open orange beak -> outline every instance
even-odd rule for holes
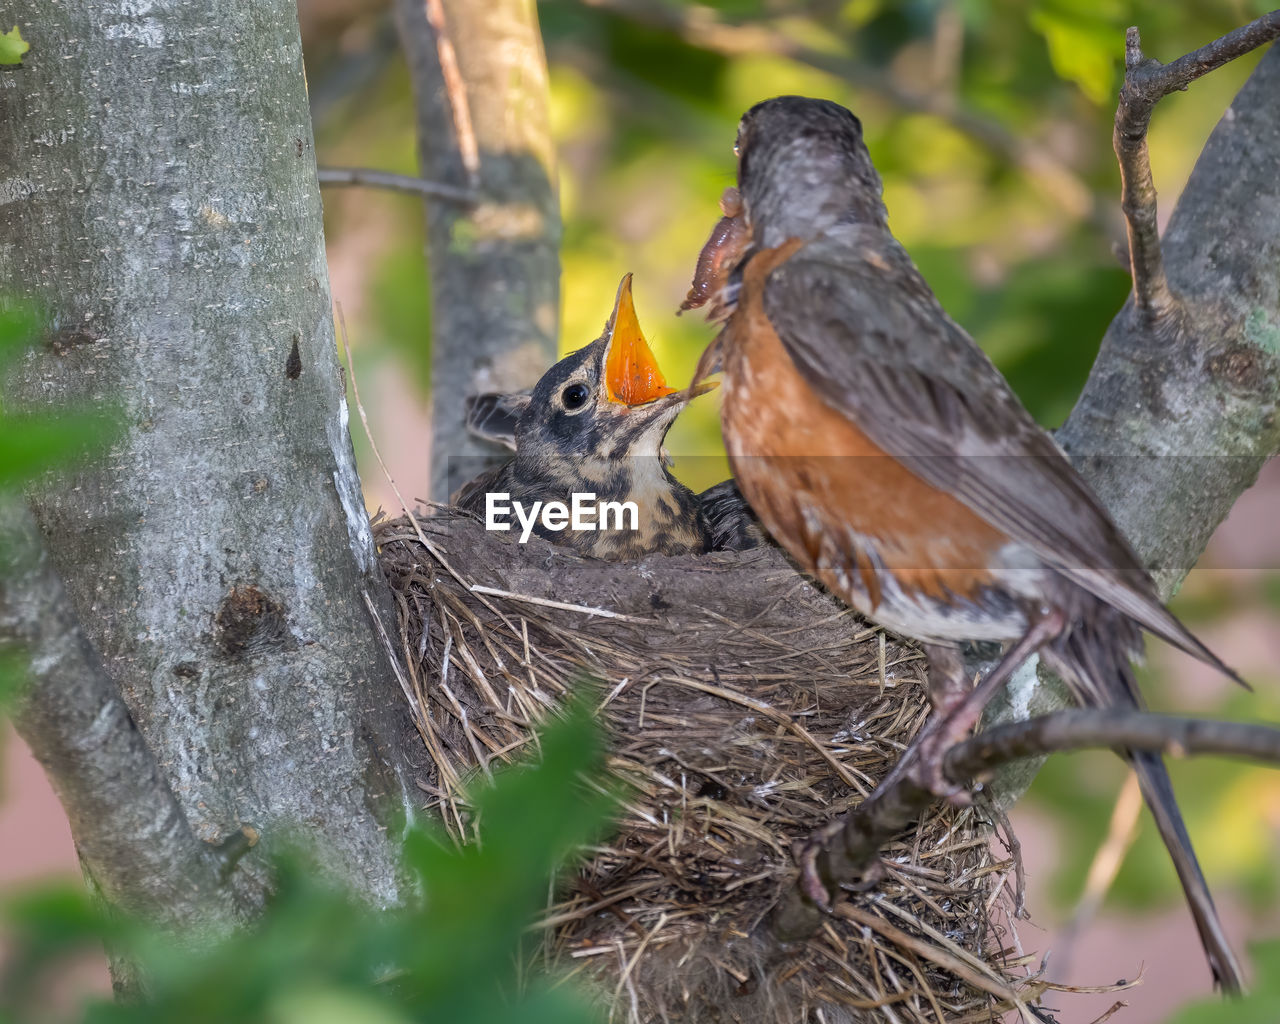
[[[606,329],[609,345],[605,366],[606,395],[610,401],[629,406],[642,405],[674,393],[675,389],[668,386],[638,323],[631,291],[632,274],[628,273],[623,277],[618,290],[614,308]]]

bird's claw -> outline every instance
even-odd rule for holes
[[[800,869],[799,886],[805,897],[824,913],[831,913],[835,901],[818,864],[818,858],[826,849],[826,844],[831,834],[830,826],[813,834],[805,843],[796,845],[794,855]],[[840,883],[839,889],[854,892],[870,891],[887,876],[883,862],[877,859],[864,870],[858,881]]]
[[[952,780],[945,774],[945,758],[952,744],[951,732],[944,726],[923,739],[916,755],[916,762],[911,771],[916,783],[928,792],[956,807],[969,807],[973,801],[973,795],[967,787]]]
[[[800,871],[799,886],[804,896],[824,913],[830,913],[832,906],[831,896],[823,879],[817,861],[819,855],[824,852],[825,847],[821,833],[813,836],[798,848],[795,854]]]

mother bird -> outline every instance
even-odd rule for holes
[[[727,324],[702,359],[698,378],[724,370],[723,431],[735,478],[765,527],[800,563],[867,618],[925,645],[934,713],[903,762],[915,757],[935,792],[942,790],[941,753],[975,724],[984,703],[1026,657],[1037,651],[1085,706],[1142,707],[1130,661],[1141,653],[1144,628],[1240,681],[1161,604],[1150,576],[1105,509],[1046,431],[1035,422],[989,359],[944,310],[888,226],[880,181],[853,113],[830,101],[787,96],[764,101],[743,115],[736,143],[739,188],[725,193],[723,218],[703,250],[687,308],[709,299]],[[1130,754],[1146,799],[1181,881],[1216,981],[1230,991],[1242,981],[1158,754]],[[998,666],[972,691],[963,674],[958,645],[966,640],[1012,644]]]

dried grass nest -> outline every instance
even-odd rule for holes
[[[546,941],[558,962],[592,981],[617,1021],[815,1022],[949,1022],[998,1020],[1002,1009],[1037,996],[1011,925],[1012,861],[993,852],[991,815],[982,808],[939,808],[885,851],[886,877],[868,892],[851,893],[811,939],[784,949],[761,923],[796,877],[791,845],[865,797],[913,736],[928,708],[918,650],[868,625],[795,569],[777,549],[687,557],[652,556],[626,565],[581,558],[536,539],[522,546],[451,510],[375,523],[382,564],[396,596],[412,714],[435,766],[433,803],[454,834],[467,839],[470,821],[463,788],[484,767],[526,755],[529,735],[585,671],[605,682],[600,716],[610,733],[610,768],[632,788],[617,828],[568,881],[544,920]]]

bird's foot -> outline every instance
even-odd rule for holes
[[[973,794],[965,787],[947,777],[946,768],[947,750],[951,749],[952,743],[941,741],[946,738],[940,735],[936,741],[928,742],[920,752],[920,759],[913,772],[914,780],[917,785],[957,808],[965,808],[973,803]]]
[[[968,788],[947,776],[945,769],[946,755],[958,738],[945,722],[940,727],[920,738],[914,753],[914,762],[909,770],[913,782],[926,791],[956,807],[966,807],[972,804],[973,797]]]
[[[805,842],[796,844],[792,851],[800,870],[798,885],[807,899],[825,913],[830,913],[834,902],[831,887],[825,877],[819,860],[828,850],[829,843],[844,826],[844,819],[840,818],[812,834]],[[847,891],[866,891],[873,888],[887,876],[882,860],[876,859],[862,873],[857,881],[841,883],[838,888]]]
[[[800,871],[798,882],[799,888],[806,898],[825,913],[829,913],[832,905],[831,893],[819,861],[837,835],[839,828],[843,827],[843,818],[831,822],[814,832],[803,842],[798,841],[793,844],[792,853]]]

